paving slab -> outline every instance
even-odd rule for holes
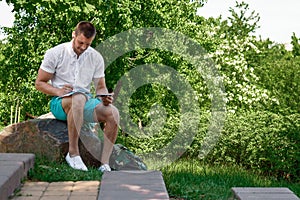
[[[233,187],[232,190],[236,198],[240,200],[300,200],[292,191],[287,188],[283,187]]]
[[[33,168],[34,164],[34,158],[35,158],[34,154],[20,153],[0,153],[0,200],[7,200],[10,195],[12,195],[15,190],[19,187],[20,187],[22,179],[27,176],[29,169]]]
[[[98,195],[99,191],[100,181],[79,181],[75,182],[71,181],[57,182],[34,182],[26,181],[17,194],[10,199],[13,200],[97,200]]]
[[[169,200],[169,196],[166,189],[162,174],[160,171],[113,171],[109,172],[105,172],[103,175],[100,187],[100,191],[98,196],[98,200],[114,200],[118,199],[127,200],[163,200],[161,199]]]
[[[33,168],[34,167],[34,163],[35,155],[30,153],[0,153],[0,167],[9,161],[11,162],[15,162],[19,163],[20,161],[23,165],[24,171],[24,177],[26,177],[29,170]]]

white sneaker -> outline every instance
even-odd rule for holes
[[[84,171],[88,171],[87,167],[86,166],[83,162],[80,156],[78,156],[70,157],[69,153],[68,153],[65,159],[66,159],[66,160],[70,167],[73,167],[71,168]]]
[[[98,168],[99,171],[104,172],[111,171],[111,169],[109,165],[108,164],[104,164]]]

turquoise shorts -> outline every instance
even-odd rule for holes
[[[67,116],[62,106],[62,99],[64,98],[58,97],[53,97],[50,102],[50,110],[55,117],[57,119],[65,121],[67,120]],[[100,99],[96,98],[89,98],[89,99],[86,103],[84,109],[84,121],[93,123],[94,122],[94,115],[93,115],[95,107],[102,102]]]

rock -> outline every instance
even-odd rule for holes
[[[0,134],[0,153],[32,153],[39,157],[43,157],[49,160],[61,162],[65,162],[64,158],[68,152],[68,137],[67,122],[55,119],[52,114],[47,114],[34,119],[28,120],[23,122],[10,125],[4,128]],[[100,160],[102,149],[102,143],[98,136],[104,133],[96,122],[91,124],[84,124],[81,130],[79,144],[80,155],[87,166],[99,167],[101,165]],[[116,170],[146,170],[147,168],[144,162],[125,147],[119,144],[115,144],[109,161],[112,168]]]
[[[48,159],[58,161],[64,161],[64,158],[68,151],[68,134],[66,122],[50,118],[39,118],[26,121],[8,126],[0,132],[0,153],[33,153],[38,156],[42,156]],[[90,166],[100,167],[101,142],[95,134],[94,126],[85,125],[82,129],[79,144],[80,153],[85,163]]]
[[[48,113],[47,113],[36,118],[41,119],[55,119],[55,116],[50,112]]]

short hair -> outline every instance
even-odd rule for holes
[[[81,34],[83,34],[86,38],[90,38],[95,36],[96,34],[96,29],[93,24],[87,21],[83,21],[79,22],[76,26],[75,31],[75,35],[77,36]]]

